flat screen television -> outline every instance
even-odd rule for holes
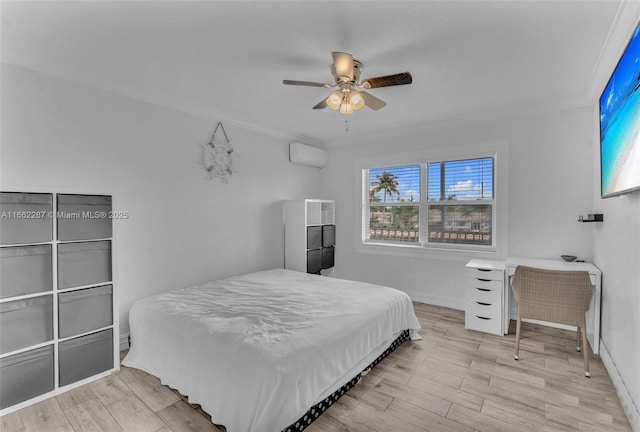
[[[638,25],[622,55],[599,100],[600,120],[601,197],[606,198],[640,190],[640,25]]]

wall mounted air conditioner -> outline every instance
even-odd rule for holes
[[[320,168],[323,168],[328,163],[328,153],[326,150],[299,143],[291,143],[289,150],[290,161],[294,163]]]

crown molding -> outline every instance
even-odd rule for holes
[[[586,99],[592,100],[595,104],[598,100],[610,77],[640,20],[640,2],[636,1],[622,1],[620,5],[604,42],[601,46],[598,54],[597,59],[591,72],[589,82],[586,86],[584,92]]]

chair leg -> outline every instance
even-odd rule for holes
[[[521,318],[519,310],[518,311],[516,325],[516,331],[515,350],[514,359],[519,361],[519,344],[520,340],[521,324]]]
[[[581,327],[578,326],[577,329],[577,335],[576,350],[577,352],[581,352]]]
[[[585,377],[589,378],[591,376],[589,366],[589,358],[588,360],[589,353],[589,349],[585,328],[585,323],[583,323],[582,330],[582,337],[583,349],[584,359],[585,373]]]

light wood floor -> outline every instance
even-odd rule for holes
[[[513,361],[514,334],[502,337],[464,330],[464,312],[416,303],[416,313],[423,327],[421,341],[405,343],[379,365],[308,428],[308,432],[424,432],[444,432],[582,431],[587,432],[632,431],[601,360],[592,354],[590,361],[592,378],[583,377],[582,355],[575,352],[575,333],[523,323],[520,360]],[[71,431],[192,432],[223,431],[213,425],[209,416],[186,402],[175,392],[160,384],[158,379],[141,371],[123,367],[119,373],[2,417],[0,427],[2,432],[21,431]]]

